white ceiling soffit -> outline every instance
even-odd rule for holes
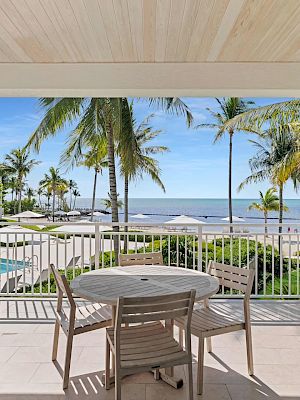
[[[300,96],[300,64],[300,0],[53,0],[0,0],[0,96],[166,96],[181,95],[202,96],[217,95],[271,96]]]

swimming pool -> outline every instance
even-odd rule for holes
[[[17,270],[22,269],[24,268],[24,264],[23,261],[19,261],[10,259],[0,258],[0,274],[6,274],[8,270],[8,272],[15,271],[17,268]],[[25,267],[28,267],[28,263],[26,261],[25,263]]]

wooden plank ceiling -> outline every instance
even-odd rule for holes
[[[300,0],[0,0],[0,63],[105,63],[114,62],[119,63],[176,62],[180,63],[211,62],[300,62]]]

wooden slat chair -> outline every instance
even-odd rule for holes
[[[151,252],[147,253],[125,254],[119,254],[119,262],[120,266],[141,265],[163,265],[163,259],[162,252],[155,252],[149,253]]]
[[[57,355],[60,326],[67,337],[67,344],[65,358],[65,364],[63,376],[63,389],[67,389],[69,382],[69,377],[73,337],[76,335],[98,329],[107,327],[112,325],[111,308],[108,306],[102,306],[99,304],[92,304],[85,307],[77,307],[77,306],[72,295],[71,289],[65,276],[58,273],[53,264],[51,264],[50,267],[55,279],[57,287],[57,304],[55,328],[54,333],[52,357],[52,361],[56,361]],[[66,295],[70,307],[65,311],[63,308],[63,295]]]
[[[206,339],[208,352],[212,352],[212,347],[211,338],[214,336],[240,330],[245,330],[246,337],[247,357],[249,375],[253,375],[253,359],[250,318],[250,308],[249,301],[252,289],[255,272],[254,260],[249,263],[249,269],[231,266],[210,261],[207,272],[218,278],[221,286],[244,293],[243,307],[244,309],[244,318],[239,320],[230,315],[226,314],[216,305],[211,309],[207,299],[204,303],[204,307],[193,311],[191,326],[191,333],[199,338],[198,357],[198,367],[197,390],[197,394],[201,395],[203,391],[203,375],[204,353],[204,339]],[[179,326],[181,339],[184,328],[184,321],[182,317],[175,320],[175,324]]]
[[[169,295],[148,297],[122,298],[118,299],[116,315],[116,320],[114,328],[107,328],[106,361],[105,388],[109,390],[110,384],[110,353],[112,352],[115,357],[115,400],[121,400],[121,380],[125,375],[164,368],[187,364],[188,370],[189,400],[193,400],[192,369],[191,338],[190,326],[195,294],[195,290]],[[177,317],[185,317],[184,327],[186,331],[185,342],[185,351],[173,337],[169,330],[161,321],[164,320],[172,320]]]

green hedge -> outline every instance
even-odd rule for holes
[[[256,244],[254,240],[240,239],[233,238],[232,240],[228,239],[216,239],[214,243],[202,243],[202,266],[204,270],[206,260],[214,260],[228,264],[239,265],[243,266],[247,265],[248,245],[249,247],[249,259],[254,258],[256,253]],[[162,250],[163,258],[165,264],[177,265],[177,259],[179,266],[185,267],[186,263],[188,268],[193,268],[193,258],[195,258],[196,267],[198,263],[198,242],[193,240],[193,236],[171,236],[170,241],[167,239],[160,240],[156,238],[152,244],[152,236],[151,241],[145,248],[145,252],[158,251]],[[272,277],[272,247],[267,244],[264,258],[264,245],[258,241],[257,249],[258,293],[263,293],[263,284],[264,262],[266,271],[267,295],[272,293],[271,283]],[[280,256],[276,248],[274,251],[274,265],[275,281],[276,285],[275,294],[278,294],[280,270]],[[100,256],[99,263],[100,267],[110,267],[112,258],[112,265],[115,265],[115,257],[113,251],[111,256],[109,251]],[[284,293],[288,295],[288,259],[284,257],[282,271],[284,278]],[[296,260],[291,260],[292,278],[292,293],[296,294],[296,289],[297,285],[296,278]],[[48,293],[48,282],[43,282],[42,287],[43,293]],[[51,292],[55,292],[55,286],[53,277],[51,275]],[[68,280],[73,279],[73,270],[68,270]],[[75,276],[81,274],[81,268],[75,268]],[[41,289],[39,283],[35,288],[35,293]],[[94,267],[94,259],[92,256],[92,270]],[[144,252],[144,246],[138,252]],[[90,270],[85,267],[84,272]],[[177,256],[177,248],[179,252]],[[192,255],[195,251],[195,256]],[[28,291],[31,291],[29,287]]]

